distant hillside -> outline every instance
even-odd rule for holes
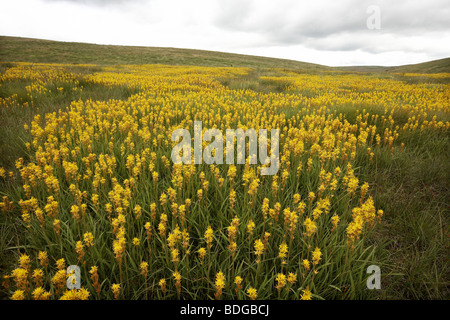
[[[450,58],[437,60],[416,64],[392,67],[371,66],[330,67],[322,65],[291,60],[211,51],[202,50],[156,47],[123,46],[111,45],[100,45],[83,43],[55,41],[5,36],[0,36],[0,61],[16,62],[20,61],[30,62],[112,65],[117,64],[158,64],[212,66],[228,66],[258,68],[282,68],[304,72],[343,71],[351,72],[398,73],[450,73]]]
[[[443,59],[435,60],[423,63],[406,65],[390,67],[376,66],[358,66],[340,67],[336,67],[336,69],[344,71],[355,72],[374,72],[379,73],[383,72],[396,73],[450,73],[450,58],[445,58]]]
[[[390,68],[389,72],[404,73],[450,73],[450,58],[445,58],[443,59],[435,60],[427,62],[416,64],[406,65],[395,67]]]
[[[101,45],[82,43],[52,41],[36,39],[0,36],[0,61],[8,61],[15,62],[19,61],[30,62],[89,64],[109,65],[118,64],[158,64],[181,65],[214,66],[252,67],[269,68],[282,68],[295,69],[303,71],[322,71],[331,70],[332,68],[321,65],[290,60],[219,52],[202,50],[156,47],[123,46],[109,45]]]

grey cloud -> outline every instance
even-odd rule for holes
[[[240,52],[298,59],[304,59],[304,54],[311,54],[311,60],[330,59],[321,63],[327,64],[334,60],[357,61],[359,57],[373,63],[372,59],[384,59],[388,56],[401,60],[405,56],[416,59],[448,57],[450,52],[450,0],[338,0],[276,0],[197,0],[188,4],[182,0],[42,0],[22,0],[36,8],[36,16],[48,17],[39,32],[42,38],[87,40],[100,43],[129,44],[198,48],[232,52]],[[62,17],[56,13],[67,9],[76,12],[76,19],[85,17],[85,30],[72,30],[69,24],[59,23],[60,28],[50,27],[56,17]],[[17,30],[25,30],[24,34],[39,35],[28,19],[28,23],[10,20],[1,27],[13,35],[17,35]],[[367,25],[367,8],[371,5],[379,6],[381,13],[381,30],[368,30]],[[86,25],[98,26],[98,22],[93,17],[101,17],[101,25],[109,27],[94,34]],[[20,5],[17,5],[17,21],[22,14]],[[35,12],[29,12],[30,17],[35,17]],[[42,11],[38,8],[44,2]],[[120,28],[114,28],[122,23]]]
[[[412,36],[422,35],[426,37],[428,32],[445,32],[450,29],[450,1],[397,1],[349,0],[337,3],[333,2],[325,2],[321,5],[309,7],[307,2],[301,2],[284,3],[270,12],[258,12],[258,4],[251,1],[243,2],[247,5],[242,6],[243,1],[228,4],[217,16],[214,22],[217,27],[238,31],[244,30],[262,36],[272,45],[287,46],[300,44],[314,49],[332,51],[336,50],[343,51],[361,50],[373,53],[383,52],[386,48],[385,43],[378,43],[374,41],[374,30],[368,30],[366,22],[370,14],[366,11],[369,5],[377,5],[381,12],[381,29],[375,32],[392,34],[394,38],[408,38]],[[399,47],[393,43],[393,48]],[[383,38],[378,36],[377,41]]]
[[[250,1],[228,0],[226,1],[218,1],[218,13],[215,19],[215,25],[231,29],[241,29],[244,25],[246,19],[249,15],[252,10],[253,3],[254,2]]]
[[[450,2],[446,1],[409,1],[404,3],[392,2],[380,5],[382,12],[382,23],[390,30],[404,32],[415,31],[422,32],[434,30],[446,30],[450,28]]]
[[[222,10],[217,16],[214,22],[219,27],[230,28],[228,29],[250,31],[258,33],[266,33],[270,36],[279,36],[283,37],[283,34],[289,34],[285,39],[292,39],[292,35],[307,36],[321,36],[352,29],[365,28],[366,15],[365,11],[367,6],[361,5],[359,1],[346,1],[347,5],[319,6],[311,8],[308,6],[308,2],[303,1],[299,7],[298,2],[280,4],[270,12],[258,12],[258,5],[248,5],[253,3],[248,0],[242,8],[242,2],[227,4],[226,10]],[[247,12],[249,6],[255,10]],[[239,12],[238,16],[235,12]]]

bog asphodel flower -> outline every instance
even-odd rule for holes
[[[94,237],[92,233],[90,232],[86,232],[83,237],[84,238],[84,242],[87,247],[92,247],[94,244]]]
[[[42,287],[38,286],[37,289],[36,287],[32,293],[33,300],[49,300],[51,296],[51,293],[44,290]]]
[[[119,284],[112,284],[111,287],[112,293],[113,291],[114,299],[117,300],[118,300],[120,295],[121,285]]]
[[[164,279],[160,279],[158,283],[158,284],[163,292],[165,294],[167,290],[166,287],[166,280]]]
[[[264,246],[264,250],[268,250],[269,244],[269,239],[271,235],[269,232],[265,232],[264,235],[264,241],[263,239]]]
[[[236,192],[232,189],[231,188],[229,197],[230,205],[230,209],[233,209],[234,207],[234,205],[236,201]]]
[[[176,289],[179,294],[181,291],[181,276],[179,272],[177,271],[176,271],[171,275],[173,275],[175,282]]]
[[[88,300],[90,295],[89,291],[84,288],[80,288],[79,290],[75,289],[69,290],[64,293],[60,299],[61,300]]]
[[[141,216],[142,211],[142,207],[140,205],[136,205],[134,209],[134,213],[137,220],[139,220]]]
[[[219,299],[222,294],[222,290],[224,289],[225,285],[225,277],[221,270],[216,275],[216,279],[215,283],[216,291],[215,295],[216,299]]]
[[[56,261],[56,266],[58,270],[65,270],[66,266],[66,263],[64,258],[61,258]]]
[[[316,231],[317,227],[315,222],[313,221],[312,221],[309,217],[305,219],[304,224],[306,232],[306,235],[309,237],[313,235]]]
[[[146,222],[144,226],[144,227],[146,231],[146,238],[148,242],[150,241],[151,233],[151,226],[150,222]]]
[[[84,247],[83,243],[81,241],[77,241],[76,244],[76,249],[75,247],[76,252],[78,255],[78,261],[80,262],[83,258],[85,254]]]
[[[336,214],[334,214],[331,219],[332,223],[332,228],[331,230],[332,232],[335,231],[339,222],[339,216]]]
[[[295,273],[289,272],[287,277],[287,281],[292,285],[297,281],[297,273]]]
[[[213,240],[213,228],[212,230],[211,226],[208,226],[206,231],[205,232],[204,236],[207,244],[209,248],[211,248]]]
[[[23,268],[17,268],[12,271],[11,275],[13,278],[17,287],[23,290],[24,290],[28,287],[29,281],[28,283],[28,278],[29,274],[27,270]]]
[[[305,271],[309,271],[310,267],[310,263],[309,260],[305,259],[302,261],[303,266],[305,270]]]
[[[302,294],[300,300],[311,300],[311,290],[310,292],[309,287],[305,288],[307,289],[302,290]]]
[[[38,255],[38,259],[39,261],[41,266],[43,267],[47,267],[48,263],[48,256],[46,251],[39,251]]]
[[[100,297],[100,294],[101,286],[99,282],[99,279],[98,270],[97,266],[92,266],[89,272],[91,275],[90,277],[92,281],[92,284],[98,296]]]
[[[25,295],[24,290],[16,290],[13,294],[11,298],[13,300],[23,300],[25,299]]]
[[[58,219],[54,219],[53,224],[54,229],[57,235],[60,236],[60,220]]]
[[[176,263],[179,262],[179,250],[177,249],[173,249],[171,250],[172,262]]]
[[[252,221],[254,220],[250,220],[247,225],[247,230],[250,235],[254,234],[253,233],[254,228],[255,230],[255,223]]]
[[[202,247],[200,248],[199,248],[198,252],[202,265],[205,258],[206,253],[206,249]]]
[[[279,249],[279,253],[278,257],[282,259],[282,263],[285,264],[285,259],[287,256],[288,251],[288,247],[286,243],[287,242],[284,242],[280,244]]]
[[[51,280],[53,284],[56,289],[56,293],[58,293],[63,289],[66,287],[66,270],[64,269],[60,269],[62,270],[58,270],[52,278]]]
[[[286,276],[284,274],[280,273],[278,273],[275,280],[276,280],[276,288],[279,292],[286,284]]]
[[[321,259],[322,254],[320,249],[317,246],[313,252],[313,259],[312,257],[313,264],[314,266],[318,264]]]
[[[254,243],[255,255],[257,255],[257,258],[256,262],[259,263],[260,263],[260,260],[261,256],[264,252],[264,246],[263,242],[259,239],[256,239]]]
[[[145,277],[143,278],[147,278],[148,272],[148,263],[144,261],[142,262],[141,262],[140,266],[141,274]]]
[[[255,300],[257,297],[257,289],[253,288],[254,287],[249,287],[247,290],[247,294],[251,300]]]
[[[19,258],[19,263],[20,267],[26,270],[29,270],[30,268],[31,261],[29,256],[25,254],[22,254]]]
[[[234,284],[235,282],[236,287],[235,291],[238,292],[242,287],[242,281],[243,281],[242,277],[238,276],[236,276],[235,279]]]
[[[33,272],[32,277],[35,284],[38,287],[42,286],[43,281],[44,273],[42,269],[35,269]]]
[[[80,210],[78,206],[76,205],[72,205],[71,209],[71,213],[74,219],[78,221],[80,218]]]
[[[309,192],[308,198],[310,203],[314,200],[315,196],[315,193],[311,191],[312,192]]]

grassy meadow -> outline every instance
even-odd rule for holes
[[[0,255],[0,296],[4,299],[411,299],[449,299],[450,282],[449,254],[450,118],[450,64],[448,59],[412,66],[385,68],[335,68],[293,61],[193,50],[87,45],[18,38],[0,37]],[[211,165],[177,165],[171,162],[171,132],[184,127],[192,133],[195,120],[202,120],[204,129],[217,128],[225,135],[225,129],[280,129],[280,168],[275,176],[260,176],[261,164]],[[381,290],[368,290],[366,284],[368,266],[377,264],[381,269]],[[81,290],[67,290],[68,265],[80,266]]]

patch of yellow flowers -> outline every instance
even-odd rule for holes
[[[449,111],[450,94],[448,86],[409,85],[396,80],[344,74],[312,75],[285,72],[279,77],[262,77],[263,80],[289,84],[285,93],[263,93],[250,90],[232,90],[220,84],[219,79],[246,75],[250,69],[146,65],[109,67],[100,72],[84,75],[85,82],[110,87],[121,85],[136,89],[138,93],[125,100],[74,100],[67,109],[39,116],[25,126],[30,138],[26,145],[31,160],[18,159],[16,163],[22,182],[19,199],[10,194],[2,199],[0,207],[5,214],[19,213],[27,230],[30,250],[19,258],[18,267],[4,277],[4,285],[11,289],[11,299],[154,298],[229,298],[250,299],[275,297],[310,299],[327,285],[340,286],[329,277],[320,285],[321,273],[331,272],[330,266],[343,265],[344,258],[363,252],[362,238],[382,219],[383,211],[377,210],[368,185],[358,178],[358,161],[374,161],[374,155],[383,148],[396,153],[395,142],[404,131],[449,130],[449,122],[437,121],[436,113]],[[195,120],[203,121],[203,128],[216,128],[224,132],[226,128],[280,129],[280,168],[275,176],[261,176],[257,165],[219,165],[176,165],[169,161],[172,147],[171,134],[177,127],[192,130]],[[49,85],[58,82],[78,86],[78,78],[60,65],[19,63],[1,75],[0,82],[21,79],[30,81],[27,91],[30,97],[37,94],[52,94]],[[66,290],[67,264],[78,264],[81,268],[83,289]],[[353,120],[346,119],[345,113],[360,107]],[[395,120],[398,114],[406,114],[407,121],[399,125]],[[8,179],[4,169],[0,168],[0,179]],[[3,100],[0,107],[18,102]],[[347,253],[340,256],[335,253],[338,247]]]

